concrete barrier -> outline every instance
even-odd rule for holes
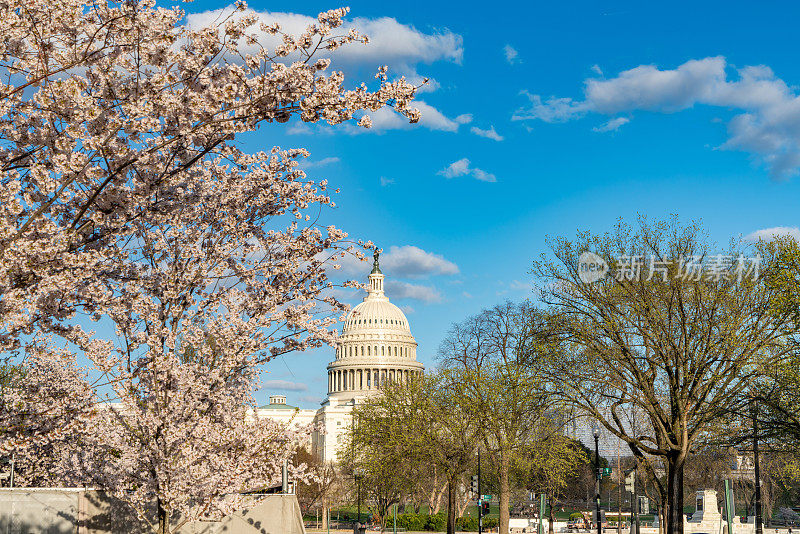
[[[101,491],[79,488],[0,488],[0,534],[144,534],[153,531],[140,522],[134,510],[125,503]],[[305,534],[298,502],[295,495],[270,494],[262,496],[248,496],[244,504],[240,509],[218,521],[192,521],[177,529],[178,534]],[[155,518],[155,508],[149,516]]]

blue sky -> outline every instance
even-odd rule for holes
[[[530,262],[546,249],[545,236],[573,236],[579,228],[605,232],[619,216],[631,220],[640,212],[654,219],[676,213],[686,220],[699,218],[717,241],[776,227],[797,228],[800,156],[800,63],[795,52],[798,4],[787,2],[721,2],[695,3],[610,2],[440,3],[430,2],[351,2],[351,16],[374,39],[368,50],[340,58],[350,80],[371,80],[377,66],[388,63],[394,73],[432,78],[431,87],[419,95],[424,120],[412,128],[387,114],[376,117],[374,130],[358,133],[354,127],[304,127],[296,123],[263,129],[239,141],[248,150],[267,149],[275,145],[310,149],[309,174],[342,189],[325,223],[337,224],[356,238],[371,239],[388,252],[386,278],[403,284],[388,287],[389,297],[407,311],[422,363],[433,366],[437,348],[449,325],[504,299],[521,300],[531,295]],[[332,348],[284,357],[267,365],[260,401],[265,403],[268,391],[287,394],[290,403],[313,408],[325,395],[325,366],[332,358]],[[259,12],[310,15],[339,5],[319,2],[252,2],[249,7]],[[198,0],[187,7],[199,22],[226,4]],[[363,280],[367,265],[351,275]]]

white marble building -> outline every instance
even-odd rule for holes
[[[417,344],[411,332],[409,323],[403,312],[387,298],[384,292],[384,276],[381,271],[376,253],[372,271],[369,275],[367,293],[363,301],[352,309],[345,320],[335,351],[335,359],[327,366],[328,384],[328,395],[317,410],[295,408],[287,405],[285,396],[279,395],[270,396],[270,404],[259,408],[259,415],[285,421],[293,420],[299,424],[315,423],[323,429],[315,432],[312,439],[312,451],[324,462],[336,461],[336,452],[344,433],[350,424],[352,408],[362,400],[379,392],[381,384],[386,381],[407,380],[422,373],[424,368],[416,359]]]

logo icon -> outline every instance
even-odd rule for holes
[[[609,269],[608,265],[604,259],[595,253],[589,252],[584,252],[579,256],[578,269],[579,279],[585,283],[591,283],[600,280],[605,277]]]

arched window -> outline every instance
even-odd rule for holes
[[[371,347],[369,346],[367,346],[367,356],[370,356],[371,354]]]
[[[385,356],[385,347],[383,346],[381,346],[381,356]]]

